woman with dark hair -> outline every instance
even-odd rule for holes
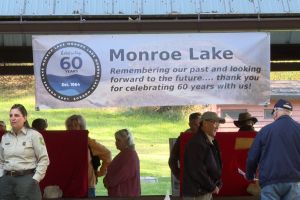
[[[15,199],[19,199],[40,200],[42,198],[39,186],[39,182],[45,177],[46,171],[49,164],[49,159],[43,136],[38,132],[30,128],[27,119],[27,111],[23,105],[19,104],[14,104],[10,110],[10,122],[12,129],[10,132],[6,132],[2,137],[0,148],[0,174],[1,178],[0,187],[0,199],[6,200]]]
[[[38,118],[36,120],[35,118],[32,122],[32,128],[40,132],[43,131],[45,131],[47,129],[48,125],[47,121],[46,119]]]
[[[140,196],[141,191],[140,180],[140,170],[139,159],[137,154],[135,150],[135,146],[132,134],[126,129],[121,129],[115,133],[116,147],[120,152],[112,161],[110,165],[109,165],[107,169],[107,174],[103,180],[104,186],[107,188],[109,197],[136,197]]]

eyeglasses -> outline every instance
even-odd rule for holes
[[[276,111],[281,110],[285,110],[282,108],[275,107],[272,111],[271,114],[274,115]]]
[[[220,123],[218,121],[212,120],[204,120],[214,124],[216,123]]]

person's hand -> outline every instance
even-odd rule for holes
[[[214,194],[218,194],[220,189],[218,188],[220,187],[216,186],[212,193]]]
[[[105,175],[106,173],[106,171],[101,171],[103,172],[97,171],[97,177],[100,177]]]
[[[238,169],[238,173],[243,176],[245,180],[248,180],[246,176],[246,173],[239,168]]]
[[[40,181],[36,181],[38,180],[32,178],[33,184],[37,184],[38,186],[39,182]]]

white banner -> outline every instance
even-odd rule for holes
[[[36,106],[40,108],[91,107],[147,106],[182,105],[209,104],[264,104],[269,102],[270,98],[270,33],[204,33],[155,34],[81,35],[45,35],[33,36],[34,71],[36,80]]]

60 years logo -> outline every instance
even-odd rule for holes
[[[100,61],[98,57],[94,51],[89,47],[84,44],[77,42],[71,41],[67,41],[57,44],[49,49],[45,55],[42,60],[40,73],[43,85],[50,94],[56,98],[63,101],[72,102],[81,100],[92,94],[97,87],[100,81],[101,75],[101,68]]]

